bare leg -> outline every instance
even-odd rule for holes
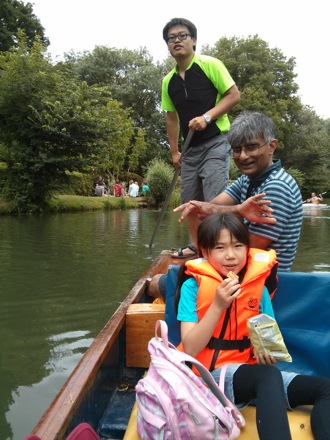
[[[162,298],[162,295],[159,289],[159,280],[162,275],[163,274],[156,274],[149,280],[148,285],[148,295],[154,298]]]
[[[192,214],[187,217],[186,221],[188,222],[188,225],[191,237],[191,243],[196,249],[197,247],[197,230],[200,223],[200,219],[194,214]],[[193,251],[189,248],[185,248],[181,250],[184,256],[187,255],[187,257],[191,257],[193,253]],[[178,254],[176,253],[172,255],[174,257]]]

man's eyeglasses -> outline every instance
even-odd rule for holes
[[[167,43],[173,43],[177,40],[175,39],[179,39],[179,41],[183,41],[187,39],[188,36],[192,37],[191,36],[191,35],[192,34],[183,32],[176,35],[169,35],[167,38]]]
[[[270,141],[266,141],[264,144],[260,145],[257,143],[249,143],[244,147],[236,146],[238,147],[232,147],[231,150],[232,155],[234,158],[238,158],[241,154],[243,150],[245,154],[249,156],[254,156],[258,154],[259,150],[259,149],[268,144],[269,144]]]

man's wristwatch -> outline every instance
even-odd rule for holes
[[[212,119],[210,115],[206,114],[203,115],[203,116],[208,126],[212,121]]]

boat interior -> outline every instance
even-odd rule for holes
[[[144,295],[139,303],[130,305],[126,313],[126,326],[122,326],[116,343],[108,354],[109,360],[104,365],[99,375],[98,393],[85,396],[84,420],[73,421],[74,425],[82,421],[88,421],[88,412],[94,412],[90,420],[95,419],[95,411],[99,411],[99,423],[96,429],[102,439],[139,440],[136,425],[137,409],[135,403],[135,395],[134,388],[138,380],[146,373],[150,361],[147,349],[147,343],[154,335],[155,322],[159,319],[165,319],[169,329],[169,340],[176,345],[179,340],[179,325],[175,317],[173,303],[170,296],[174,291],[178,266],[170,267],[167,283],[167,297],[166,306],[162,304],[151,304],[149,295]],[[292,363],[281,362],[280,368],[294,371],[298,370],[305,374],[316,374],[330,376],[329,356],[330,338],[327,315],[330,305],[330,298],[328,294],[330,274],[296,273],[279,273],[279,286],[273,300],[276,317],[287,347],[293,359]],[[313,439],[309,424],[310,408],[305,407],[297,411],[289,411],[289,418],[293,439]],[[253,407],[249,407],[242,411],[248,425],[241,434],[242,439],[258,439],[255,423],[255,411]],[[116,360],[125,359],[119,370]],[[112,396],[109,403],[109,388]]]

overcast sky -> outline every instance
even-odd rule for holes
[[[197,49],[206,44],[213,45],[220,37],[246,37],[256,34],[269,44],[270,48],[279,48],[286,58],[296,57],[295,71],[298,75],[296,80],[299,86],[299,94],[303,103],[312,107],[320,117],[330,118],[330,101],[329,82],[330,62],[329,51],[330,33],[329,16],[325,0],[315,0],[311,2],[304,2],[300,0],[277,0],[272,2],[265,0],[238,0],[222,2],[221,0],[183,0],[179,1],[169,0],[161,2],[154,0],[95,0],[91,1],[77,0],[30,0],[35,14],[40,20],[51,43],[48,49],[54,59],[73,49],[76,53],[85,50],[92,51],[96,45],[105,45],[109,47],[136,49],[144,46],[155,60],[163,60],[168,54],[166,45],[162,38],[162,28],[172,17],[184,17],[194,22],[198,29]]]

